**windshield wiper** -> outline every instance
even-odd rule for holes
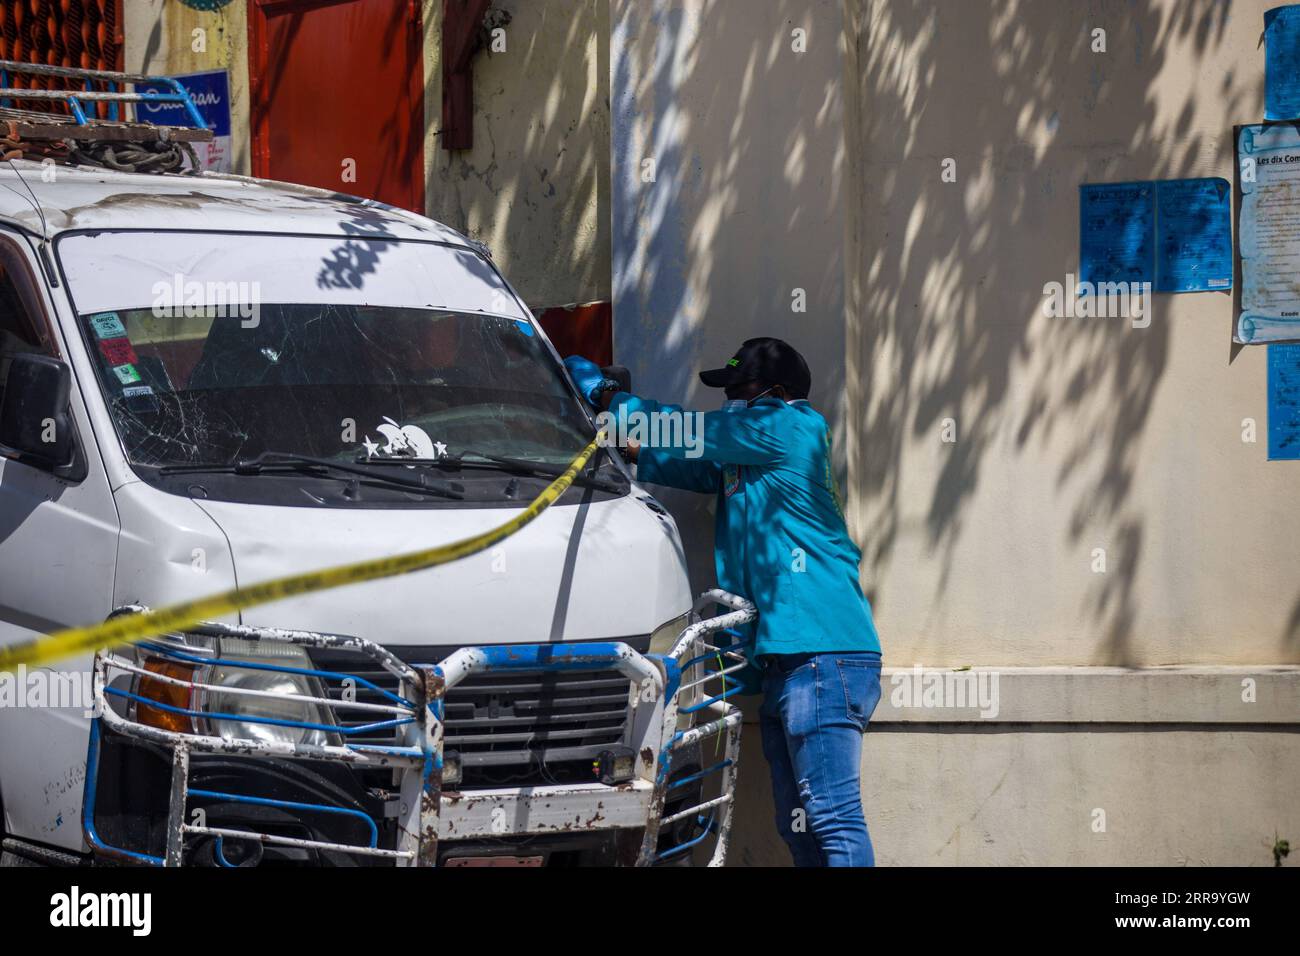
[[[464,498],[463,487],[457,483],[432,481],[421,475],[409,478],[388,474],[381,474],[369,468],[322,458],[283,452],[264,452],[253,458],[240,460],[230,464],[165,465],[159,468],[159,474],[226,473],[241,475],[256,475],[282,470],[298,473],[313,473],[320,477],[340,478],[358,476],[386,486],[459,500]]]
[[[485,454],[473,451],[468,451],[458,456],[450,456],[452,462],[467,467],[489,467],[496,466],[511,472],[556,479],[567,470],[567,466],[559,466],[525,459]],[[600,477],[596,474],[596,462],[603,449],[599,447],[584,470],[575,475],[573,484],[617,494],[627,493],[628,485],[624,482],[619,482]]]
[[[559,466],[532,460],[467,451],[459,455],[445,455],[438,458],[405,458],[365,459],[359,457],[356,461],[373,465],[396,466],[420,465],[455,471],[464,468],[474,468],[504,471],[508,473],[550,478],[557,478],[567,470],[565,466]],[[588,464],[586,470],[575,476],[573,484],[617,494],[626,493],[628,486],[625,481],[621,482],[600,477],[594,470],[594,464],[605,449],[599,448]]]

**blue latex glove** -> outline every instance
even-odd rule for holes
[[[564,358],[564,364],[580,393],[592,406],[596,406],[595,394],[612,383],[604,375],[599,366],[590,360],[580,356],[575,355]]]

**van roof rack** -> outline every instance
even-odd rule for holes
[[[35,158],[135,172],[181,172],[188,157],[191,172],[197,172],[198,163],[190,143],[211,141],[212,135],[184,85],[170,77],[86,69],[0,60],[0,159]],[[182,106],[194,126],[171,126],[126,119],[128,102],[134,115],[138,103],[168,103]],[[23,101],[64,105],[67,113],[18,108],[12,103]],[[133,85],[147,83],[165,88],[168,92],[136,91]],[[107,104],[107,119],[98,118],[100,103]],[[29,78],[24,86],[15,85],[18,77]]]

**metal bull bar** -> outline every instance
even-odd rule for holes
[[[410,665],[383,647],[359,638],[280,629],[208,623],[127,649],[104,649],[95,656],[93,682],[97,718],[92,722],[83,808],[83,833],[97,855],[129,863],[157,866],[182,866],[199,841],[211,841],[215,863],[232,867],[225,850],[230,842],[279,846],[380,859],[399,866],[436,866],[439,842],[569,832],[642,831],[637,866],[670,861],[714,837],[710,866],[725,861],[739,751],[740,711],[726,700],[739,686],[734,676],[746,663],[736,627],[757,617],[753,605],[741,598],[714,589],[696,601],[693,618],[715,605],[724,610],[686,626],[668,655],[642,654],[620,642],[463,647],[435,665]],[[631,778],[612,785],[599,782],[467,790],[445,789],[445,694],[474,673],[617,671],[630,681],[622,752],[635,754]],[[381,847],[376,819],[356,807],[275,799],[267,795],[192,787],[191,755],[197,753],[275,760],[330,761],[358,769],[384,769],[395,773],[396,840]],[[106,732],[161,746],[172,754],[165,851],[111,845],[96,831],[95,810],[101,744]],[[191,798],[291,812],[306,821],[332,814],[357,820],[369,837],[353,844],[211,825],[190,804]],[[360,664],[377,665],[399,682],[396,693],[355,674],[273,662],[297,648],[350,652]],[[280,674],[305,692],[289,693],[213,682],[213,669]],[[674,772],[674,760],[689,747],[714,738],[716,763],[692,773]],[[717,784],[717,794],[665,816],[664,807],[681,788],[707,780]],[[657,848],[662,830],[690,820],[700,833],[660,853]],[[379,696],[382,702],[362,702],[317,690],[327,685],[363,687]],[[236,726],[297,730],[298,740],[234,735],[229,728]],[[299,719],[239,710],[259,702],[302,709]],[[249,642],[267,653],[222,656],[223,642]],[[392,732],[392,743],[381,744],[349,738]],[[344,711],[364,722],[345,724],[338,718]],[[135,605],[114,613],[144,612]]]

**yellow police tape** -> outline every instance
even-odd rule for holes
[[[39,666],[73,655],[185,629],[198,623],[261,604],[363,582],[386,578],[449,563],[482,551],[518,532],[555,502],[568,489],[579,471],[587,464],[605,435],[603,431],[572,461],[568,467],[517,516],[495,528],[475,536],[438,547],[293,575],[138,614],[121,615],[96,625],[67,629],[0,649],[0,671],[12,670],[20,665]]]

